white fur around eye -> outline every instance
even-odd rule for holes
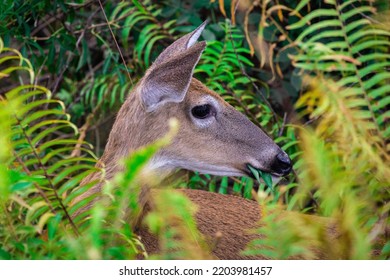
[[[217,115],[220,111],[220,106],[217,100],[213,97],[209,95],[205,95],[207,96],[204,96],[194,104],[193,103],[192,109],[196,106],[202,106],[200,105],[210,104],[212,108],[212,109]],[[190,113],[192,121],[194,122],[194,124],[200,128],[205,128],[211,125],[215,120],[215,116],[211,116],[203,119],[199,119],[195,117]]]

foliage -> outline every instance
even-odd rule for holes
[[[384,232],[389,223],[388,211],[390,206],[388,200],[390,193],[389,189],[385,187],[389,182],[388,154],[382,147],[375,145],[375,138],[370,130],[364,130],[365,121],[358,118],[346,121],[344,117],[359,116],[359,110],[349,104],[353,89],[340,89],[335,82],[327,80],[313,80],[311,85],[312,89],[301,98],[298,104],[311,113],[311,117],[320,117],[314,130],[301,128],[300,137],[300,144],[303,151],[301,159],[302,163],[301,170],[299,174],[300,187],[290,203],[289,208],[301,208],[311,197],[307,195],[312,193],[318,204],[316,211],[322,216],[331,218],[331,226],[327,223],[322,223],[304,216],[291,215],[280,216],[280,212],[273,211],[276,205],[271,201],[264,201],[270,213],[263,221],[267,226],[260,227],[259,232],[267,237],[254,241],[248,253],[267,255],[272,258],[282,258],[295,257],[313,258],[311,247],[316,246],[319,250],[328,251],[326,258],[337,259],[369,259],[373,254],[380,255],[375,250],[382,250],[382,257],[389,257]],[[340,238],[335,239],[330,235],[324,233],[331,231],[333,227],[342,233]],[[281,243],[287,246],[276,245]]]
[[[211,257],[206,242],[197,229],[194,216],[196,209],[189,199],[182,194],[167,189],[159,191],[154,197],[155,208],[153,212],[149,213],[146,219],[146,223],[151,230],[151,232],[157,236],[159,240],[160,251],[158,255],[151,256],[151,259],[155,258],[168,260],[175,259],[210,259]]]
[[[302,52],[293,57],[293,64],[307,73],[321,77],[316,79],[307,77],[309,89],[298,101],[297,106],[303,116],[315,121],[315,130],[300,128],[300,144],[302,151],[299,173],[300,188],[291,201],[289,208],[305,205],[309,198],[308,194],[312,193],[318,204],[316,212],[323,216],[332,218],[332,223],[342,234],[336,241],[323,234],[326,230],[326,225],[316,225],[305,217],[280,217],[272,213],[264,220],[267,225],[259,230],[267,238],[253,242],[250,253],[264,254],[274,258],[282,258],[302,256],[308,258],[313,257],[310,247],[314,244],[324,249],[330,247],[328,258],[365,259],[370,258],[374,249],[380,248],[383,257],[388,258],[388,245],[384,232],[390,221],[388,215],[390,206],[388,202],[390,191],[387,186],[389,185],[388,148],[385,144],[388,138],[388,127],[385,121],[388,113],[386,110],[389,88],[386,68],[388,64],[388,32],[371,24],[367,18],[358,19],[357,14],[372,11],[372,7],[361,4],[358,9],[348,6],[359,1],[348,1],[340,5],[336,2],[328,1],[332,5],[327,8],[315,10],[288,28],[295,29],[319,17],[327,18],[312,24],[295,40]],[[277,242],[285,242],[289,246],[276,246]],[[299,232],[293,231],[297,226],[301,227]],[[273,209],[274,205],[270,202],[269,209]]]
[[[1,244],[0,255],[2,259],[132,259],[140,254],[147,256],[142,244],[132,230],[125,213],[130,209],[132,214],[137,213],[139,185],[137,179],[141,169],[161,146],[167,144],[175,133],[175,125],[169,135],[152,145],[136,152],[126,161],[127,169],[104,189],[104,196],[88,213],[91,219],[74,219],[70,216],[89,201],[84,201],[80,204],[71,205],[72,199],[88,189],[95,181],[70,193],[84,177],[99,170],[88,162],[97,163],[88,143],[79,143],[73,134],[79,130],[69,121],[69,116],[64,113],[62,101],[50,99],[50,93],[46,88],[33,85],[20,85],[10,90],[0,102],[1,131],[5,132],[1,135],[1,160],[0,171],[2,176],[1,193]],[[14,49],[4,48],[1,43],[0,53],[6,54],[2,58],[2,62],[16,60],[19,66],[6,66],[1,72],[2,79],[8,78],[10,73],[17,70],[31,70],[30,63],[26,60]],[[51,138],[55,133],[65,131],[69,137]],[[188,203],[184,199],[185,205],[175,207],[181,214]],[[173,195],[174,202],[181,199],[181,195]],[[163,213],[168,221],[173,213]],[[76,148],[81,155],[77,156],[72,155]],[[196,230],[193,225],[192,233],[196,234]],[[184,217],[187,220],[191,212]],[[164,195],[168,200],[171,195]],[[108,199],[110,207],[106,205]],[[171,244],[177,242],[172,239]]]
[[[207,17],[212,20],[202,35],[209,43],[196,69],[196,76],[259,126],[263,127],[288,154],[294,162],[294,173],[273,190],[250,178],[219,177],[189,173],[179,184],[183,186],[239,195],[249,198],[255,193],[264,210],[262,224],[258,231],[264,238],[254,241],[245,253],[273,258],[314,258],[312,247],[327,250],[326,258],[364,259],[390,257],[390,245],[386,231],[389,226],[389,119],[389,29],[374,12],[377,4],[381,11],[389,7],[385,1],[344,0],[308,1],[260,1],[156,1],[146,0],[116,1],[34,1],[3,1],[0,6],[0,41],[0,251],[0,259],[132,259],[142,255],[147,258],[208,258],[209,254],[197,229],[193,216],[195,209],[185,197],[171,191],[160,190],[155,199],[156,207],[145,220],[161,241],[162,250],[160,255],[147,256],[142,243],[125,220],[138,218],[125,216],[129,209],[135,217],[144,205],[138,203],[140,171],[149,158],[171,138],[173,132],[156,143],[130,156],[126,162],[126,170],[111,182],[104,184],[104,197],[80,219],[73,220],[71,215],[90,201],[72,205],[71,200],[89,189],[94,184],[78,187],[83,177],[100,169],[104,175],[104,167],[94,167],[97,160],[90,143],[94,144],[98,156],[104,148],[105,123],[110,121],[128,93],[161,51],[177,38],[196,27]],[[298,213],[312,213],[324,217],[323,223]],[[340,232],[340,238],[333,240],[326,233],[335,229]],[[295,210],[284,213],[280,209]]]
[[[3,152],[9,155],[2,162],[8,172],[10,183],[1,185],[4,196],[2,203],[2,214],[8,218],[1,223],[1,236],[3,257],[12,256],[18,258],[34,258],[42,256],[50,250],[54,243],[50,242],[38,252],[37,248],[42,245],[44,236],[49,239],[53,238],[57,227],[61,226],[64,232],[71,231],[78,235],[78,230],[72,220],[67,206],[72,198],[70,191],[88,174],[97,170],[92,164],[97,163],[88,143],[79,143],[74,137],[78,130],[69,120],[70,116],[64,112],[64,107],[62,101],[50,99],[51,93],[46,88],[34,85],[21,85],[15,87],[6,93],[1,99],[3,124],[2,131],[9,131],[9,138],[5,140],[7,145],[2,146]],[[1,60],[1,75],[3,80],[11,78],[12,71],[27,71],[33,81],[34,79],[31,64],[14,49],[4,48],[0,40],[0,54],[4,54]],[[81,156],[71,156],[75,145],[79,145]],[[55,135],[62,132],[62,137],[56,139]],[[2,243],[11,237],[11,242]],[[60,219],[63,223],[59,224]]]
[[[301,33],[295,42],[303,52],[295,56],[293,62],[296,67],[307,71],[314,72],[318,75],[330,73],[340,87],[346,87],[352,89],[348,92],[354,95],[349,97],[348,107],[356,107],[360,114],[347,122],[353,121],[357,118],[367,120],[359,123],[366,129],[372,130],[373,134],[372,139],[376,139],[376,145],[385,145],[384,140],[390,136],[390,129],[385,122],[389,117],[389,112],[384,112],[390,103],[390,97],[388,96],[390,75],[386,70],[390,64],[390,55],[388,54],[390,33],[382,28],[373,26],[369,19],[358,16],[363,13],[373,13],[373,7],[356,1],[350,1],[340,4],[336,1],[328,1],[330,7],[316,10],[304,17],[296,23],[289,26],[289,29],[296,29],[308,24],[309,20],[316,21]],[[379,137],[373,137],[376,133]]]

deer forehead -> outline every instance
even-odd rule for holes
[[[199,81],[194,78],[193,78],[189,88],[188,92],[184,101],[188,104],[186,105],[195,106],[202,105],[207,103],[208,104],[212,105],[216,108],[218,108],[226,106],[228,104],[219,95],[208,88],[203,84]]]

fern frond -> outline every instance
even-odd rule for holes
[[[370,16],[374,11],[373,7],[364,1],[353,0],[351,1],[332,1],[327,8],[318,9],[308,14],[299,21],[289,26],[289,29],[295,29],[307,26],[295,42],[304,52],[293,57],[294,65],[310,73],[324,74],[335,79],[340,87],[348,87],[354,89],[348,93],[354,95],[355,101],[346,104],[351,109],[361,109],[366,111],[365,119],[374,121],[370,127],[380,137],[372,137],[385,148],[385,139],[390,138],[390,128],[388,124],[389,115],[386,111],[388,107],[388,96],[390,92],[390,76],[388,72],[390,65],[389,46],[390,32],[372,24],[366,15]]]
[[[374,238],[367,238],[373,231],[371,220],[376,219],[382,223],[387,223],[388,218],[382,217],[389,207],[387,202],[390,196],[389,183],[390,169],[387,163],[390,159],[385,147],[381,143],[382,139],[375,133],[375,128],[370,113],[365,108],[365,100],[357,97],[352,91],[359,90],[354,88],[340,88],[336,81],[317,79],[311,81],[311,89],[299,101],[297,105],[313,118],[319,117],[315,132],[302,132],[304,153],[302,155],[304,172],[300,173],[301,185],[298,196],[305,197],[308,192],[315,190],[315,196],[319,198],[319,211],[327,216],[335,217],[340,227],[346,234],[344,238],[353,238],[354,249],[346,253],[347,257],[356,258],[368,258],[370,253],[369,247],[374,245]],[[379,237],[383,232],[379,231],[374,234]],[[334,194],[341,194],[336,198]],[[359,226],[360,230],[354,229]],[[348,251],[347,247],[342,249]]]
[[[299,140],[301,150],[298,169],[299,187],[289,203],[289,208],[296,206],[304,207],[314,196],[318,205],[316,211],[319,215],[332,218],[327,219],[288,212],[280,212],[274,203],[263,203],[263,224],[257,231],[263,238],[252,241],[246,253],[253,255],[261,255],[276,259],[297,258],[314,258],[317,252],[323,252],[321,258],[340,259],[370,259],[375,257],[372,252],[375,247],[383,248],[383,257],[389,258],[383,243],[377,241],[386,238],[386,226],[389,222],[388,214],[390,193],[389,184],[390,169],[387,163],[389,159],[387,152],[375,138],[371,116],[359,108],[361,102],[352,92],[355,88],[340,88],[335,80],[310,79],[310,90],[299,99],[297,106],[306,117],[317,120],[315,131],[300,127]],[[341,234],[336,238],[332,237],[331,232],[335,230]]]
[[[0,139],[0,198],[1,208],[5,207],[6,202],[8,199],[11,192],[10,186],[11,184],[11,174],[9,170],[8,165],[12,157],[12,146],[10,140],[12,131],[11,130],[11,125],[10,121],[11,117],[11,111],[0,95],[0,126],[1,130]]]
[[[87,81],[87,83],[81,88],[80,94],[83,98],[85,104],[91,108],[99,108],[103,111],[107,111],[113,108],[114,105],[122,104],[124,101],[128,93],[131,91],[132,85],[130,81],[126,81],[123,85],[117,75],[102,75],[96,77],[92,80]]]
[[[133,0],[130,2],[121,2],[114,10],[111,15],[111,21],[117,21],[123,19],[125,19],[118,24],[122,28],[121,35],[121,40],[126,50],[129,49],[129,37],[134,40],[135,44],[134,51],[134,57],[137,57],[140,62],[144,62],[146,68],[150,66],[151,62],[152,51],[155,48],[158,41],[166,39],[170,40],[174,39],[173,34],[176,30],[175,26],[176,20],[172,20],[162,23],[156,18],[161,14],[162,8],[158,4],[154,4],[148,0],[143,1]],[[136,39],[132,34],[132,30],[139,27],[140,29]]]
[[[16,188],[12,195],[16,204],[25,209],[25,221],[27,225],[34,226],[40,234],[51,218],[59,215],[67,218],[69,223],[76,229],[70,217],[64,202],[71,189],[78,186],[83,177],[97,170],[94,166],[97,160],[88,143],[82,143],[83,154],[79,157],[72,157],[71,153],[78,142],[76,136],[78,129],[70,120],[70,116],[65,112],[65,106],[61,101],[51,99],[51,92],[46,88],[34,85],[17,86],[5,93],[1,101],[3,106],[8,107],[11,112],[10,126],[11,130],[10,141],[13,154],[8,164],[17,172],[29,177],[31,183],[26,185],[22,188]],[[9,60],[16,60],[20,66],[18,70],[28,71],[33,81],[33,71],[29,62],[20,56],[9,56],[8,53],[19,53],[11,49],[2,48],[0,52],[7,52],[1,61],[5,68],[0,71],[4,73],[11,73],[15,67],[9,64]]]
[[[297,108],[303,109],[302,114],[308,114],[309,118],[315,119],[321,117],[321,121],[316,128],[317,135],[323,139],[328,139],[338,142],[339,147],[342,147],[345,157],[353,157],[353,161],[357,160],[375,168],[375,172],[379,180],[386,180],[390,175],[390,169],[383,165],[383,160],[390,160],[385,148],[381,144],[382,139],[373,133],[376,127],[372,122],[370,112],[364,109],[367,105],[365,99],[358,98],[355,92],[356,88],[342,88],[338,86],[337,82],[327,81],[321,79],[311,80],[311,91],[301,97],[297,104]]]

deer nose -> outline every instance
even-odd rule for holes
[[[276,156],[271,168],[275,172],[282,175],[283,176],[289,174],[292,169],[291,161],[287,154],[283,151],[282,151]]]

